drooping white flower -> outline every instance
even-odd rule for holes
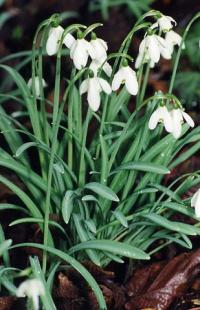
[[[196,217],[200,217],[200,189],[197,190],[197,191],[193,196],[191,200],[191,207],[194,207],[195,209],[195,213]]]
[[[104,62],[107,57],[107,52],[108,48],[107,44],[103,39],[97,38],[95,33],[92,33],[92,37],[90,43],[93,48],[95,52],[95,60],[100,61],[104,60]]]
[[[34,310],[39,310],[39,296],[40,296],[44,295],[45,291],[44,292],[44,287],[42,283],[39,279],[29,279],[31,280],[27,280],[21,283],[17,290],[16,295],[18,297],[26,297],[26,296],[31,299],[32,299],[34,308]]]
[[[125,61],[121,68],[118,71],[114,76],[112,83],[112,90],[114,91],[118,90],[121,84],[125,84],[125,86],[128,92],[132,95],[136,95],[138,91],[138,83],[135,71],[131,68],[128,65],[127,61]]]
[[[166,43],[169,47],[170,46],[174,47],[176,45],[180,46],[182,39],[182,38],[179,34],[172,30],[170,30],[170,31],[166,33],[165,38]],[[183,43],[182,47],[183,49],[185,48],[185,44]]]
[[[106,75],[110,77],[112,73],[112,68],[108,62],[104,62],[106,63],[103,62],[106,60],[102,59],[101,60],[93,59],[89,67],[94,73],[94,75],[97,75],[98,71],[98,70],[102,65],[103,64],[102,70],[106,73]]]
[[[165,128],[167,132],[171,133],[173,129],[173,127],[172,118],[166,106],[161,106],[155,110],[152,114],[149,120],[148,126],[150,130],[151,130],[155,129],[158,123],[163,123]]]
[[[166,32],[172,29],[173,28],[173,24],[175,25],[177,24],[175,20],[172,17],[163,15],[157,20],[160,30],[163,30],[161,31]]]
[[[89,105],[91,109],[95,112],[99,109],[100,103],[100,93],[103,91],[108,94],[110,94],[112,91],[110,86],[108,82],[105,80],[96,76],[91,76],[93,77],[89,77],[82,82],[80,86],[80,92],[81,96],[82,94],[87,92],[87,100]]]
[[[76,68],[79,70],[86,66],[88,59],[89,55],[92,59],[95,59],[96,57],[95,49],[93,47],[88,41],[83,38],[82,32],[79,31],[77,35],[77,38],[73,43],[70,48],[70,56]]]
[[[35,91],[36,97],[40,97],[41,93],[40,95],[40,82],[39,82],[40,80],[38,76],[35,76]],[[27,84],[27,86],[30,88],[28,89],[32,89],[32,87],[33,83],[32,78],[30,78]],[[42,80],[42,86],[45,87],[47,86],[47,84],[43,78]]]
[[[46,45],[46,51],[49,56],[55,55],[58,51],[59,45],[62,35],[64,31],[63,27],[59,26],[55,27],[53,27],[50,29]],[[66,45],[66,47],[70,48],[75,40],[73,36],[72,35],[68,33],[65,37],[62,43]]]
[[[176,108],[171,111],[170,112],[172,118],[173,128],[172,133],[174,137],[174,138],[178,139],[181,135],[182,129],[182,124],[184,123],[184,119],[190,127],[194,127],[194,122],[190,115],[185,112],[181,109],[180,108]]]
[[[136,60],[135,67],[138,68],[144,63],[146,62],[150,62],[150,66],[153,67],[155,63],[156,63],[160,60],[160,56],[167,57],[168,60],[171,55],[171,44],[169,47],[166,43],[165,39],[155,34],[151,34],[153,35],[147,35],[142,41],[139,48],[139,53]]]

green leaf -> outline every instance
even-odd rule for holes
[[[146,260],[150,259],[149,255],[144,252],[138,248],[128,244],[120,242],[107,240],[93,240],[89,241],[83,242],[80,244],[76,245],[71,248],[70,248],[68,253],[72,254],[78,251],[80,251],[84,249],[94,249],[109,252],[122,256],[134,259],[141,259]]]
[[[74,205],[74,192],[72,190],[68,190],[65,194],[65,195],[62,202],[62,215],[65,223],[68,224],[70,219],[71,215]]]
[[[28,142],[26,143],[25,143],[18,148],[15,155],[17,157],[19,157],[24,151],[33,146],[37,146],[37,143],[35,142]]]
[[[0,248],[0,258],[5,252],[5,250],[6,252],[11,245],[12,243],[12,241],[13,240],[9,239],[4,241],[2,243],[1,241]]]
[[[113,210],[113,214],[116,218],[122,225],[123,226],[126,228],[128,228],[128,223],[126,218],[121,211],[119,211],[115,210],[114,212]]]
[[[129,162],[124,164],[123,164],[115,169],[111,174],[117,173],[118,171],[125,170],[136,170],[140,171],[149,172],[160,174],[167,174],[171,172],[165,167],[164,166],[153,163],[141,162]]]
[[[90,182],[92,183],[87,183],[84,187],[84,189],[88,189],[94,192],[100,196],[109,200],[119,202],[119,199],[115,193],[108,187],[102,184],[95,182]]]
[[[164,227],[170,230],[174,231],[188,235],[193,235],[193,236],[197,235],[197,232],[196,227],[191,226],[193,225],[189,225],[184,223],[173,221],[171,221],[167,219],[166,218],[154,213],[151,213],[142,215],[143,217],[148,219],[153,222],[157,225]]]

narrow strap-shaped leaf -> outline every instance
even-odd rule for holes
[[[89,241],[83,242],[80,244],[76,245],[71,248],[70,248],[68,253],[72,254],[72,253],[85,249],[93,249],[105,251],[122,256],[128,257],[134,259],[142,259],[146,260],[150,259],[149,255],[144,252],[138,248],[128,244],[120,242],[107,240],[93,240]]]
[[[104,185],[97,182],[89,182],[91,183],[87,183],[84,187],[84,189],[88,189],[94,192],[100,196],[109,200],[118,202],[119,200],[119,199],[115,193],[108,187]]]

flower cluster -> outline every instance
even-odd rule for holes
[[[120,68],[113,76],[112,81],[107,81],[106,77],[112,77],[112,68],[108,61],[107,50],[108,52],[108,44],[102,39],[97,37],[96,33],[91,32],[91,37],[89,41],[85,38],[88,32],[77,31],[76,37],[69,33],[64,34],[65,30],[59,25],[51,26],[46,44],[46,53],[51,56],[57,54],[63,43],[69,50],[70,57],[76,69],[79,70],[88,66],[87,77],[82,82],[80,86],[80,95],[87,93],[87,100],[90,107],[95,113],[98,110],[100,105],[102,92],[110,95],[112,91],[116,91],[120,88],[121,84],[125,84],[126,90],[132,95],[137,95],[139,88],[136,72],[128,65],[127,56],[123,57]],[[149,27],[139,47],[139,52],[135,64],[136,70],[145,63],[149,63],[150,67],[154,67],[159,60],[161,56],[167,59],[171,59],[175,44],[184,47],[181,36],[172,30],[173,26],[176,25],[176,21],[171,17],[157,12],[154,17],[156,18],[156,22]],[[152,115],[149,121],[149,128],[154,129],[160,121],[162,122],[167,132],[172,133],[175,138],[181,137],[182,125],[184,120],[188,123],[190,127],[194,127],[194,122],[188,114],[184,112],[181,106],[175,107],[169,111],[165,105],[161,105]],[[39,76],[35,76],[35,93],[38,98],[40,95]],[[32,79],[30,79],[27,86],[32,87]],[[42,86],[45,88],[46,84],[42,79]],[[103,71],[105,77],[100,76]],[[90,63],[88,63],[90,58]]]
[[[182,130],[182,124],[184,123],[184,119],[190,127],[194,127],[194,122],[190,115],[185,112],[181,106],[175,105],[172,110],[169,111],[166,106],[163,103],[154,111],[149,120],[149,124],[148,125],[151,130],[155,129],[158,123],[163,123],[166,131],[169,133],[173,133],[172,134],[176,140],[177,139],[181,136]]]
[[[158,18],[157,22],[152,25],[148,30],[145,36],[140,45],[139,49],[139,53],[136,60],[135,67],[138,68],[145,63],[149,63],[152,69],[159,60],[161,56],[166,59],[171,59],[173,54],[174,46],[176,45],[180,46],[182,40],[181,36],[172,30],[174,23],[176,26],[176,21],[171,17],[162,15]],[[164,38],[156,33],[157,30],[160,34],[164,34]],[[184,47],[184,43],[182,46]]]

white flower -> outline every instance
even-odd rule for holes
[[[38,76],[35,76],[35,91],[36,97],[40,97],[41,93],[40,95],[40,82],[39,82],[40,80]],[[32,84],[33,84],[32,78],[30,78],[27,84],[28,88],[30,89],[32,88]],[[44,87],[48,86],[47,85],[44,79],[42,79],[42,86]]]
[[[193,196],[191,200],[191,207],[194,207],[195,209],[195,213],[196,217],[200,217],[200,189],[197,190],[197,191]]]
[[[94,48],[95,54],[95,60],[105,60],[107,57],[107,51],[108,47],[106,42],[103,40],[99,38],[98,39],[94,33],[93,34],[92,38],[90,42],[90,43],[93,48]]]
[[[100,93],[103,91],[108,94],[110,94],[112,91],[110,86],[108,82],[105,80],[96,76],[92,77],[89,77],[81,83],[80,88],[80,93],[81,95],[86,92],[87,92],[87,97],[88,103],[91,109],[96,112],[98,109],[100,105]]]
[[[112,83],[112,90],[114,91],[118,90],[121,84],[125,83],[125,86],[128,92],[132,95],[136,95],[138,91],[138,83],[135,71],[132,69],[127,65],[123,65],[114,76]]]
[[[157,20],[160,30],[161,30],[165,32],[166,32],[172,29],[173,27],[173,22],[176,25],[177,24],[175,20],[172,17],[163,15]]]
[[[169,47],[169,45],[173,47],[176,45],[180,46],[182,39],[182,38],[179,34],[172,30],[168,32],[167,31],[165,38],[166,43]],[[182,47],[183,49],[185,48],[185,44],[183,43]]]
[[[151,116],[149,120],[148,126],[150,130],[151,130],[155,129],[158,123],[164,123],[164,126],[167,132],[171,133],[173,129],[173,125],[171,116],[166,106],[161,106],[155,110]]]
[[[38,310],[39,308],[39,296],[45,295],[44,294],[44,287],[42,283],[39,279],[29,279],[31,280],[27,280],[21,283],[17,290],[16,295],[18,297],[26,297],[26,296],[31,299],[32,299],[34,308],[34,310]]]
[[[155,63],[159,61],[161,54],[163,57],[167,57],[168,60],[172,53],[171,44],[169,47],[166,43],[165,39],[155,34],[151,35],[147,35],[142,41],[139,48],[139,53],[136,60],[135,67],[138,68],[144,63],[146,62],[150,62],[150,66],[153,67]]]
[[[58,51],[60,41],[64,30],[61,26],[56,26],[58,27],[53,27],[50,29],[46,45],[46,51],[49,56],[55,55]],[[65,37],[63,41],[63,42],[66,46],[66,47],[70,48],[74,41],[75,41],[74,37],[70,34],[68,33]]]
[[[96,56],[95,51],[92,45],[87,41],[83,38],[78,38],[78,39],[74,41],[70,48],[70,56],[76,68],[79,70],[86,66],[88,59],[89,55],[92,59],[95,59]]]
[[[103,68],[102,66],[103,71],[107,74],[106,75],[110,77],[112,73],[112,68],[108,62],[104,62],[106,60],[102,59],[101,60],[93,59],[89,67],[94,73],[94,75],[97,75],[98,71],[98,70],[102,65],[104,63]]]
[[[174,138],[178,139],[181,135],[182,129],[182,125],[184,121],[185,120],[188,124],[190,127],[194,127],[194,122],[190,115],[183,111],[182,109],[178,108],[176,109],[174,109],[171,111],[170,112],[172,118],[173,128],[172,133],[174,137]]]

